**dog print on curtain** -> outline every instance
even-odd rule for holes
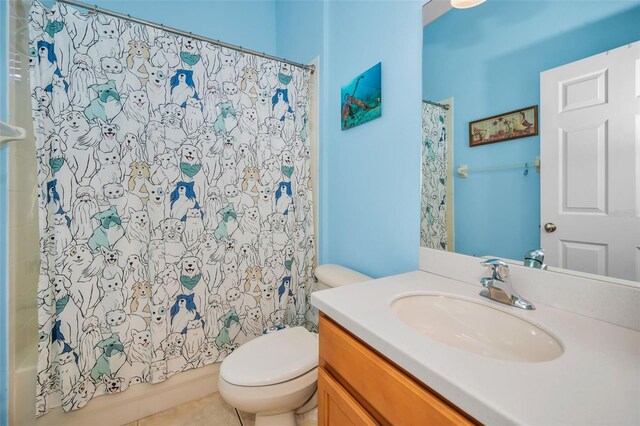
[[[422,171],[421,246],[434,249],[447,250],[448,246],[446,215],[447,157],[446,110],[442,107],[422,102]]]
[[[59,405],[66,411],[83,407],[94,396],[121,392],[136,383],[159,383],[175,373],[220,361],[241,344],[263,333],[265,327],[302,326],[315,329],[315,314],[308,305],[315,256],[308,121],[310,73],[306,70],[99,14],[86,14],[57,2],[50,11],[36,1],[30,10],[30,61],[34,128],[36,133],[41,246],[41,267],[38,297],[39,342],[37,415]]]

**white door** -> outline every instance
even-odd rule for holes
[[[541,73],[541,245],[545,250],[545,261],[552,266],[631,280],[640,282],[640,42],[625,46]]]

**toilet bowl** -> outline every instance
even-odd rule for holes
[[[295,414],[313,409],[316,404],[317,373],[319,348],[317,335],[302,327],[292,327],[260,336],[248,342],[233,352],[222,362],[218,381],[220,394],[227,403],[242,411],[256,414],[255,426],[296,426]],[[339,286],[372,279],[367,276],[338,265],[321,265],[316,268],[319,289]]]
[[[256,414],[256,426],[272,425],[295,426],[295,410],[305,404],[315,392],[317,380],[318,350],[318,340],[316,335],[301,327],[293,327],[259,337],[240,347],[224,360],[220,368],[219,391],[226,402],[242,411]]]

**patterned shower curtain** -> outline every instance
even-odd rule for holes
[[[157,383],[178,372],[218,362],[244,342],[262,334],[265,327],[303,325],[314,330],[315,313],[308,303],[315,260],[310,169],[309,112],[309,72],[293,66],[99,14],[87,14],[57,2],[50,11],[37,2],[30,9],[30,60],[34,130],[36,137],[40,218],[41,266],[38,296],[39,344],[38,348],[37,415],[59,405],[66,411],[82,408],[94,396],[120,392],[137,383]]]
[[[421,246],[434,249],[447,250],[448,246],[446,215],[447,161],[447,143],[446,118],[447,112],[443,107],[424,102],[422,102],[422,172]]]

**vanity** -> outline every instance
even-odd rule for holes
[[[599,424],[640,425],[640,318],[637,313],[640,291],[636,288],[617,286],[620,292],[598,301],[595,297],[604,287],[585,279],[517,266],[511,266],[514,286],[535,304],[535,310],[518,309],[482,297],[480,280],[487,272],[476,258],[421,248],[421,270],[314,293],[311,301],[320,311],[319,425],[363,424],[551,424],[576,425]],[[570,306],[568,294],[579,285],[584,289],[581,300]],[[425,310],[411,313],[411,303]],[[610,304],[626,300],[613,309]],[[428,305],[418,299],[427,297]]]

